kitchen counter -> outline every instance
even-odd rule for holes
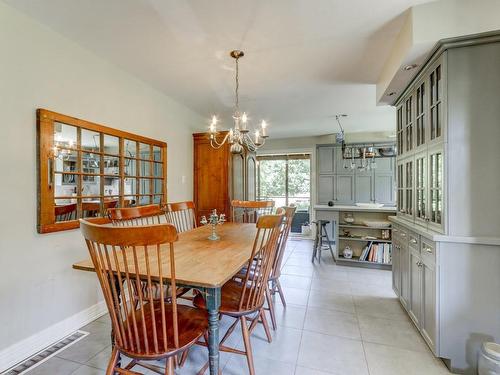
[[[356,212],[354,211],[365,212],[396,212],[396,206],[384,206],[379,208],[371,207],[361,207],[350,205],[336,205],[332,206],[324,205],[315,205],[314,208],[315,210],[328,211],[351,211]]]

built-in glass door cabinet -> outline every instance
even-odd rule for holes
[[[414,95],[410,95],[405,101],[404,108],[404,151],[406,153],[412,152],[414,145],[413,129],[414,127]]]
[[[428,132],[426,131],[427,123],[427,101],[426,82],[425,80],[417,85],[415,96],[416,103],[415,114],[415,125],[416,129],[415,134],[415,149],[418,150],[425,148],[426,144],[426,137]]]
[[[417,327],[420,326],[421,312],[422,303],[421,288],[422,281],[421,268],[423,264],[421,261],[419,244],[418,243],[418,236],[409,234],[408,242],[409,258],[409,303],[407,307],[409,315]]]
[[[398,156],[403,155],[404,151],[404,137],[403,116],[403,104],[401,104],[397,109],[397,132],[396,137],[397,135],[397,144],[396,142],[397,150],[397,154]]]
[[[428,186],[427,163],[427,152],[423,151],[415,155],[415,223],[425,227],[428,223],[428,196],[427,198],[428,191],[427,184]]]
[[[431,68],[428,80],[429,82],[429,119],[428,123],[429,131],[429,143],[436,143],[442,141],[444,132],[443,131],[444,120],[443,115],[444,111],[443,97],[442,60],[438,60]]]
[[[404,169],[404,183],[405,193],[404,198],[405,202],[404,207],[404,216],[412,221],[414,217],[414,162],[413,158],[409,158],[405,160]]]
[[[427,153],[428,157],[428,171],[429,169],[428,178],[429,178],[428,199],[429,203],[426,218],[427,223],[428,221],[428,229],[440,232],[443,232],[444,226],[444,191],[443,187],[444,181],[444,172],[443,174],[444,159],[443,144],[438,144],[429,148]]]

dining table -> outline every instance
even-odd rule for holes
[[[254,241],[257,231],[256,224],[227,222],[217,227],[218,240],[207,239],[211,233],[211,225],[201,226],[189,231],[178,233],[178,241],[174,242],[175,276],[176,285],[180,287],[189,287],[197,290],[205,296],[208,315],[208,339],[209,367],[210,375],[218,375],[219,371],[219,309],[221,301],[221,289],[224,284],[235,276],[250,260]],[[95,272],[94,266],[90,258],[73,264],[75,270]],[[165,265],[164,270],[168,270],[166,275],[162,275],[168,284],[170,279],[169,257],[165,257],[162,261]],[[146,277],[139,268],[139,277]]]

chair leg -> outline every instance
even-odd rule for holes
[[[243,317],[240,317],[242,332],[243,338],[246,354],[249,371],[249,375],[255,375],[255,371],[254,366],[252,350],[250,341],[250,337],[247,324],[246,317],[242,316]]]
[[[186,349],[181,355],[179,363],[179,367],[182,368],[187,360],[189,353],[189,349]]]
[[[284,307],[286,307],[286,303],[283,290],[282,289],[279,279],[275,280],[276,284],[281,301]]]
[[[170,356],[172,357],[168,357],[166,364],[165,371],[165,375],[175,375],[174,357]]]
[[[117,349],[115,348],[113,348],[110,360],[109,361],[108,366],[106,371],[106,375],[114,375],[115,373],[115,368],[119,359],[119,353]]]
[[[266,335],[267,338],[269,343],[273,342],[272,341],[272,338],[267,320],[264,309],[261,309],[260,313],[259,313]]]
[[[327,230],[326,231],[326,226],[325,228],[325,234],[327,242],[330,252],[332,256],[332,259],[335,261],[334,253],[333,252]]]
[[[272,299],[270,290],[268,285],[266,288],[266,298],[269,309],[273,330],[276,330],[277,327],[276,320],[275,312],[274,307],[274,303]]]

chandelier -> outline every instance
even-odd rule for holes
[[[252,133],[250,133],[248,117],[245,112],[240,112],[239,105],[239,71],[238,62],[240,58],[244,56],[244,52],[239,50],[234,50],[230,52],[230,56],[235,59],[235,107],[233,115],[234,125],[227,133],[220,143],[217,138],[218,134],[217,127],[219,120],[214,114],[209,127],[210,143],[213,148],[218,149],[223,146],[226,142],[230,144],[230,152],[237,154],[242,153],[243,147],[252,152],[263,146],[267,137],[267,123],[262,119],[261,126]]]

